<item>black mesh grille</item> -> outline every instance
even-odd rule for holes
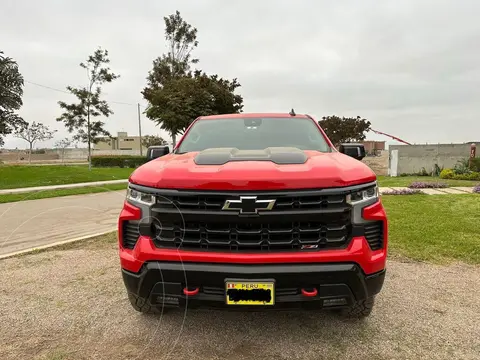
[[[367,223],[364,227],[365,237],[367,240],[371,249],[374,250],[378,250],[382,248],[383,248],[383,222],[381,221],[377,221],[375,222]]]
[[[140,235],[139,230],[139,222],[137,221],[125,221],[123,222],[122,233],[122,239],[123,247],[129,249],[133,249]]]
[[[345,247],[351,238],[351,207],[346,202],[345,193],[326,194],[319,191],[280,192],[258,193],[235,193],[187,192],[183,193],[179,191],[173,195],[167,192],[165,196],[157,194],[157,202],[152,208],[152,226],[150,231],[156,246],[189,249],[203,249],[223,251],[278,251],[313,250]],[[221,210],[227,200],[237,200],[241,197],[255,196],[257,200],[276,200],[272,210],[260,210],[258,214],[241,214],[236,210]]]
[[[204,223],[186,222],[184,226],[180,223],[155,223],[155,239],[160,246],[172,246],[186,248],[196,248],[234,250],[265,250],[300,249],[304,245],[311,245],[317,248],[324,248],[343,247],[348,237],[349,229],[347,225],[338,223],[304,222],[262,223],[253,224],[249,223]]]

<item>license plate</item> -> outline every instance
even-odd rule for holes
[[[275,290],[274,281],[254,281],[232,280],[225,280],[226,302],[227,305],[275,305]]]

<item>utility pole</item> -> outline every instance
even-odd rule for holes
[[[142,141],[141,124],[141,118],[140,109],[140,105],[141,104],[137,103],[138,121],[139,128],[139,132],[140,150],[140,156],[143,156],[143,148]]]

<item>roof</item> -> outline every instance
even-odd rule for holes
[[[216,119],[237,118],[279,118],[310,118],[306,115],[302,114],[297,114],[293,116],[288,113],[235,113],[231,114],[226,114],[216,115],[202,116],[197,119]]]

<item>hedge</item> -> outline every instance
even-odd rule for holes
[[[471,172],[463,174],[456,174],[454,170],[452,169],[444,169],[440,174],[440,178],[444,179],[465,180],[474,180],[472,181],[480,180],[480,172]]]
[[[134,156],[124,155],[120,156],[92,156],[92,167],[117,167],[124,168],[126,167],[131,168],[135,168],[147,162],[146,157],[140,156]]]

